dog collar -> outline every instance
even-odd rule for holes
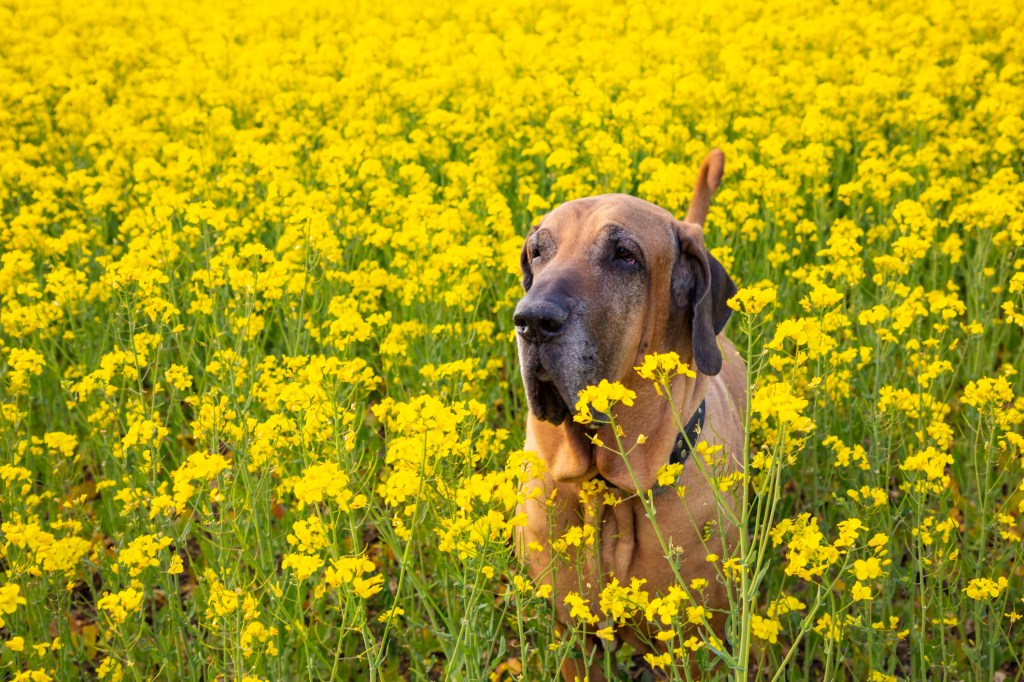
[[[669,464],[684,464],[692,452],[698,437],[702,431],[705,423],[706,405],[705,400],[702,401],[682,432],[678,434],[669,458]],[[671,484],[663,485],[656,485],[650,489],[652,494],[656,496],[674,488],[676,481]],[[603,477],[599,475],[598,479],[603,480],[609,489],[618,489]]]
[[[668,464],[684,464],[692,452],[698,437],[702,431],[705,423],[706,405],[705,400],[702,401],[682,432],[677,435],[669,460]],[[666,485],[656,485],[651,489],[652,495],[659,495],[675,487],[676,482]]]

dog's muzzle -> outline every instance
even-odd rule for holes
[[[547,343],[562,335],[569,316],[569,311],[561,306],[549,300],[532,301],[528,302],[524,299],[517,307],[513,319],[518,334],[529,343],[540,344]]]
[[[576,355],[572,340],[579,335],[571,332],[571,302],[567,297],[549,292],[535,292],[530,293],[519,302],[513,316],[518,338],[523,379],[531,412],[542,420],[559,425],[570,413],[575,391],[574,384],[566,375],[567,368],[573,366],[573,359]]]

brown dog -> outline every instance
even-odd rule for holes
[[[731,343],[721,333],[731,313],[725,302],[736,292],[735,285],[704,245],[702,228],[712,196],[722,178],[724,155],[717,149],[707,156],[699,171],[695,193],[684,222],[655,205],[627,195],[606,195],[567,202],[547,214],[526,238],[521,259],[525,295],[515,310],[521,368],[529,405],[525,448],[539,453],[548,471],[526,484],[541,491],[521,507],[528,520],[518,538],[518,549],[537,584],[552,584],[557,618],[564,624],[574,623],[564,595],[575,591],[597,611],[602,587],[614,577],[626,585],[633,576],[647,580],[644,587],[653,599],[677,580],[638,494],[657,489],[657,470],[669,461],[680,433],[668,401],[634,371],[647,354],[673,351],[698,372],[696,378],[676,376],[671,390],[681,423],[691,425],[704,418],[697,440],[724,447],[727,470],[736,470],[743,446],[743,417],[746,407],[746,366]],[[727,602],[716,567],[705,559],[709,553],[722,553],[722,536],[730,537],[735,529],[719,527],[704,540],[701,534],[722,518],[703,467],[689,458],[676,484],[687,488],[684,498],[672,492],[653,497],[658,525],[665,541],[682,552],[673,558],[685,583],[705,577],[704,606],[721,610]],[[642,433],[647,439],[628,453],[629,468],[621,455],[593,444],[592,436],[614,446],[615,438],[609,426],[586,427],[572,420],[579,391],[604,379],[620,382],[637,394],[633,408],[620,406],[613,411],[629,448]],[[566,560],[551,550],[550,544],[573,526],[596,525],[597,541]],[[588,628],[584,655],[567,661],[562,670],[565,679],[605,679],[593,656],[596,626]],[[579,499],[583,483],[600,476],[623,500],[618,504],[586,509]],[[629,628],[616,634],[642,652],[651,649]],[[724,630],[725,614],[715,613],[710,623],[719,634]]]

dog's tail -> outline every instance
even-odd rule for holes
[[[705,221],[712,198],[722,179],[724,168],[724,153],[719,149],[714,149],[705,158],[699,170],[692,200],[690,204],[685,218],[685,222],[703,225]]]

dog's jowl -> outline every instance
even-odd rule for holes
[[[605,679],[596,650],[599,640],[606,648],[624,640],[641,652],[657,652],[655,633],[644,629],[643,618],[616,629],[614,643],[594,636],[611,622],[585,624],[573,617],[564,597],[573,592],[597,609],[603,587],[614,579],[627,586],[636,577],[652,598],[678,583],[703,578],[708,584],[694,594],[709,615],[712,631],[722,635],[726,597],[719,576],[721,566],[707,560],[708,555],[721,555],[734,532],[727,522],[734,499],[712,489],[710,479],[736,470],[743,443],[742,416],[745,410],[745,364],[722,332],[731,314],[726,302],[736,291],[733,281],[705,247],[703,226],[712,196],[722,178],[724,155],[716,149],[703,162],[686,218],[680,220],[662,208],[628,195],[606,195],[567,202],[544,216],[525,239],[521,260],[524,295],[514,312],[522,374],[529,407],[525,448],[539,453],[547,471],[525,485],[537,489],[523,506],[528,521],[517,540],[517,549],[536,583],[552,585],[555,611],[562,624],[585,631],[583,648],[562,667],[565,679]],[[637,394],[633,405],[613,412],[627,454],[617,452],[615,435],[605,418],[585,425],[573,420],[580,391],[603,380],[618,382]],[[635,371],[648,354],[675,352],[697,375],[678,374],[671,382],[671,402]],[[551,544],[574,526],[594,528],[593,540],[553,550]],[[678,480],[668,486],[658,484],[658,471],[668,462],[684,462]],[[656,511],[657,531],[652,524],[642,496]],[[603,493],[580,499],[585,486]]]

